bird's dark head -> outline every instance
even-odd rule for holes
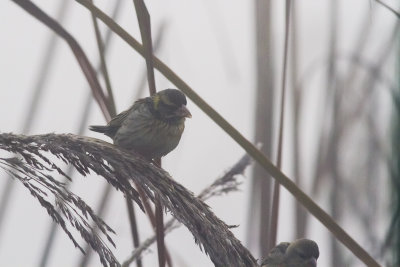
[[[180,121],[186,118],[191,118],[192,116],[186,106],[187,102],[185,95],[180,91],[176,89],[168,89],[157,92],[152,98],[151,97],[153,106],[152,107],[157,117],[163,120],[170,121]]]
[[[298,239],[290,244],[290,245],[287,249],[286,254],[287,266],[294,267],[294,266],[299,267],[317,267],[317,260],[319,256],[319,250],[318,245],[314,241],[307,239]]]

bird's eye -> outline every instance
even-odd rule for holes
[[[307,257],[307,255],[306,254],[302,252],[298,252],[298,254],[302,259],[306,259]]]
[[[171,109],[175,107],[175,105],[170,102],[162,101],[161,100],[160,105],[161,107],[165,109]]]

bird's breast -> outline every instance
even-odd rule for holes
[[[114,139],[115,144],[129,150],[134,150],[147,157],[154,158],[164,156],[173,150],[178,144],[184,129],[184,121],[171,123],[169,122],[162,121],[146,115],[136,113],[135,116],[130,116],[119,129]]]

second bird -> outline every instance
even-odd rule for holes
[[[187,102],[184,94],[178,90],[174,89],[167,89],[158,92],[152,96],[137,100],[128,110],[122,112],[116,116],[105,126],[90,126],[90,130],[97,132],[103,133],[113,139],[115,145],[128,150],[132,150],[140,154],[149,159],[152,159],[164,156],[177,147],[184,129],[185,118],[191,118],[191,114],[186,107]]]

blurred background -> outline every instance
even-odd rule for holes
[[[384,266],[397,266],[399,246],[399,137],[400,131],[398,101],[398,41],[400,21],[392,12],[375,1],[359,0],[297,0],[292,3],[289,39],[283,142],[282,171],[290,177],[326,211],[365,249]],[[277,152],[285,34],[285,1],[240,1],[236,0],[202,1],[171,0],[167,1],[145,1],[151,17],[154,53],[249,140],[263,143],[263,151],[275,163]],[[49,29],[11,1],[0,1],[0,8],[0,59],[0,131],[26,134],[69,133],[87,135],[110,141],[102,135],[87,131],[88,125],[104,124],[105,120],[98,106],[94,101],[88,84],[69,46]],[[31,196],[25,188],[2,172],[0,182],[0,266],[82,266],[82,255],[58,228],[54,228],[46,212]],[[187,123],[180,145],[163,160],[163,167],[180,183],[195,193],[199,192],[237,162],[245,151],[189,100],[188,107],[194,116]],[[240,225],[233,232],[258,259],[267,254],[268,246],[273,180],[255,164],[245,172],[241,191],[207,201],[217,216],[230,225]],[[284,188],[280,196],[277,242],[291,241],[301,236],[316,240],[320,249],[319,266],[364,266],[361,262],[334,238],[321,223],[307,213]],[[105,46],[106,63],[118,113],[125,110],[138,98],[148,95],[145,61],[142,57],[99,21],[100,32]],[[125,202],[121,193],[107,190],[105,180],[94,175],[85,179],[73,172],[72,191],[83,198],[93,209],[98,210],[103,199],[107,199],[102,217],[116,232],[114,253],[122,263],[133,249]],[[87,9],[74,1],[58,0],[42,0],[33,2],[63,26],[80,44],[95,69],[99,70],[99,58],[92,18]],[[207,256],[201,252],[188,231],[182,227],[166,236],[166,243],[175,266],[213,266]],[[113,1],[95,0],[95,4],[137,39],[141,40],[135,9],[132,1],[120,0]],[[146,217],[136,208],[141,240],[151,236],[153,232]],[[157,251],[155,245],[143,257],[144,266],[157,266]],[[173,87],[171,83],[156,71],[157,90]],[[97,256],[93,255],[84,266],[101,266]],[[398,0],[384,2],[397,10]],[[99,71],[98,79],[105,89],[104,75]]]

